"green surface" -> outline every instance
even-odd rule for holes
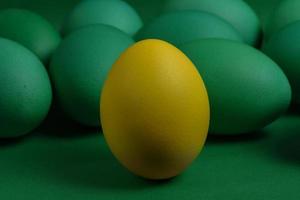
[[[127,2],[135,8],[137,8],[136,9],[142,18],[145,23],[149,23],[150,22],[156,17],[160,15],[163,9],[163,4],[164,4],[166,0],[124,0]]]
[[[68,11],[69,11],[73,8],[75,4],[79,2],[81,0],[1,0],[0,3],[0,9],[7,8],[21,8],[28,9],[37,13],[43,16],[47,19],[52,22],[54,26],[58,29],[60,29],[62,23]]]
[[[298,110],[298,114],[291,114],[282,118],[263,131],[249,135],[226,137],[210,137],[201,155],[189,169],[182,175],[169,181],[161,182],[148,182],[130,174],[114,159],[104,143],[103,136],[96,130],[87,129],[70,124],[59,118],[52,120],[28,137],[16,141],[0,140],[0,198],[4,200],[34,199],[43,200],[62,200],[67,199],[80,200],[87,199],[91,200],[108,199],[177,199],[188,200],[192,199],[219,200],[229,199],[234,200],[257,200],[264,199],[281,200],[285,199],[296,200],[300,198],[299,188],[300,182],[300,173],[299,169],[300,163],[300,118]],[[26,7],[44,15],[59,28],[61,20],[77,0],[4,0],[0,2],[0,7]],[[247,0],[256,10],[264,21],[269,12],[278,0]],[[145,11],[144,19],[150,19],[160,11],[153,6],[160,1],[127,0],[139,6],[139,11]]]
[[[262,132],[244,136],[226,137],[210,137],[201,155],[187,171],[177,178],[162,182],[149,182],[132,175],[127,171],[114,159],[104,142],[104,137],[95,130],[86,130],[72,125],[60,124],[56,121],[51,123],[37,131],[35,135],[19,141],[1,141],[0,162],[1,177],[0,182],[0,189],[1,199],[37,199],[41,200],[70,199],[78,200],[87,199],[92,200],[105,199],[180,199],[184,200],[197,199],[213,200],[220,199],[241,199],[245,200],[262,199],[282,200],[287,198],[291,200],[300,198],[299,188],[300,180],[300,173],[299,169],[300,159],[299,143],[300,117],[292,115],[284,117]]]

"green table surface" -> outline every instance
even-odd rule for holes
[[[200,156],[182,175],[167,181],[148,181],[132,175],[117,162],[110,152],[100,131],[84,128],[63,120],[49,120],[31,135],[19,140],[0,141],[0,199],[10,200],[21,199],[34,199],[45,200],[68,199],[78,200],[85,199],[93,200],[108,199],[197,199],[213,200],[218,199],[241,199],[245,200],[268,199],[276,200],[287,199],[300,199],[299,189],[300,181],[300,116],[292,114],[283,117],[268,127],[259,132],[241,136],[209,136],[207,143]]]
[[[83,128],[68,121],[54,114],[39,128],[30,135],[19,140],[0,140],[0,200],[59,200],[70,199],[74,200],[127,199],[176,199],[185,200],[192,199],[215,200],[219,199],[256,200],[263,200],[300,199],[300,116],[296,111],[283,117],[259,132],[240,136],[209,136],[207,143],[200,156],[182,175],[167,181],[147,181],[131,174],[116,161],[106,145],[100,130]],[[1,0],[0,7],[22,7],[30,9],[42,14],[51,21],[58,29],[66,13],[78,0],[56,0],[52,1],[44,0]],[[133,5],[137,6],[139,11],[145,13],[144,19],[149,20],[158,14],[158,10],[154,9],[161,1],[150,1],[146,4],[142,4],[140,0],[129,0]],[[269,12],[277,1],[247,0],[265,22]]]

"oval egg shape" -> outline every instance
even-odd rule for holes
[[[195,10],[204,11],[218,16],[230,23],[241,35],[246,43],[250,45],[256,46],[260,43],[261,30],[261,26],[259,18],[249,5],[246,2],[238,0],[177,0],[167,0],[164,7],[165,11],[190,10]]]
[[[283,28],[279,31],[272,35],[272,36],[266,43],[263,48],[263,51],[275,61],[279,64],[279,65],[283,70],[287,76],[290,82],[292,88],[293,94],[293,101],[299,104],[300,102],[300,61],[299,57],[300,53],[300,36],[299,38],[300,32],[300,20],[287,26]]]
[[[286,26],[292,23],[300,20],[300,11],[299,13],[300,7],[300,1],[298,0],[283,0],[274,8],[269,17],[268,20],[266,27],[265,33],[265,37],[266,41],[275,33]]]
[[[134,35],[142,26],[143,24],[141,19],[137,12],[128,4],[121,0],[86,0],[80,2],[71,12],[67,18],[63,26],[63,34],[66,35],[73,31],[77,29],[88,25],[99,24],[104,24],[113,26],[117,28],[130,35]]]
[[[192,42],[181,46],[181,48],[196,66],[202,76],[207,88],[210,100],[211,110],[211,121],[210,132],[218,134],[237,134],[253,132],[267,125],[277,118],[286,111],[289,106],[291,97],[291,89],[287,78],[277,64],[258,50],[244,44],[220,39],[207,39]]]
[[[207,93],[202,79],[197,70],[189,59],[179,50],[167,42],[152,39],[138,42],[125,51],[112,67],[104,86],[101,98],[101,122],[105,138],[111,150],[118,160],[128,169],[132,172],[142,177],[150,179],[167,179],[175,176],[182,172],[198,155],[204,145],[207,134],[209,123],[209,105]]]
[[[145,39],[159,39],[164,40],[177,46],[193,40],[205,38],[222,38],[242,42],[243,40],[239,33],[236,31],[232,25],[220,18],[214,15],[205,12],[197,11],[177,11],[164,14],[157,18],[151,23],[147,25],[138,33],[136,37],[138,40]]]
[[[50,65],[49,72],[51,76],[58,101],[64,111],[74,120],[84,125],[91,126],[99,126],[99,93],[102,89],[106,77],[108,72],[115,61],[124,50],[134,43],[131,37],[117,29],[111,26],[103,25],[90,25],[92,26],[85,27],[73,32],[64,39],[54,54]]]
[[[30,50],[40,58],[40,60],[47,64],[53,52],[59,44],[61,40],[59,33],[55,29],[47,20],[37,14],[30,11],[19,9],[8,9],[0,11],[0,36],[17,42],[21,44]]]
[[[38,58],[29,50],[15,42],[6,39],[0,38],[0,119],[0,138],[10,138],[22,136],[30,132],[38,126],[39,126],[48,113],[52,100],[52,91],[49,78],[45,68]]]

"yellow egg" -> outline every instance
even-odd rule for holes
[[[101,120],[105,138],[112,152],[121,163],[125,167],[135,174],[150,179],[165,179],[173,177],[177,175],[190,165],[200,152],[206,140],[209,124],[209,104],[208,97],[205,86],[201,77],[193,64],[180,50],[165,41],[151,39],[138,42],[123,53],[113,66],[106,81],[102,92],[100,109],[101,111]]]

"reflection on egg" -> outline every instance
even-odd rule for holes
[[[107,142],[113,153],[116,157],[124,166],[137,175],[150,179],[165,179],[173,177],[182,172],[197,156],[203,147],[207,134],[209,123],[209,105],[208,98],[204,84],[200,75],[190,60],[179,50],[168,43],[158,40],[145,40],[137,43],[125,51],[113,66],[105,83],[101,99],[101,120],[104,133]]]
[[[286,111],[289,105],[291,97],[291,91],[289,83],[285,75],[276,63],[259,51],[251,47],[244,44],[220,39],[207,39],[192,42],[181,46],[181,48],[196,66],[203,78],[206,85],[210,100],[211,110],[211,121],[210,132],[222,134],[237,134],[255,131],[267,125],[277,118]]]

